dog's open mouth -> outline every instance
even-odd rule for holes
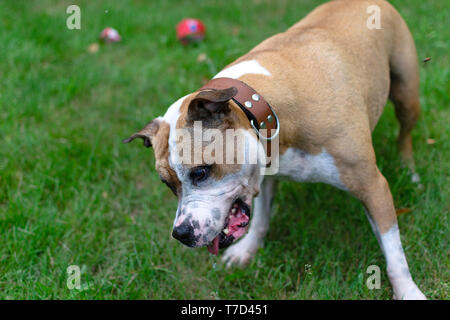
[[[235,201],[230,209],[228,217],[226,218],[225,227],[221,232],[208,246],[208,251],[212,254],[217,255],[219,250],[220,249],[228,247],[231,243],[241,237],[247,230],[249,224],[250,216],[250,209],[248,205],[244,202],[239,199]]]

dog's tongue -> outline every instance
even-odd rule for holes
[[[207,247],[209,252],[214,255],[218,255],[219,247],[219,236],[217,236]]]

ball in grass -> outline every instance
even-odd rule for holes
[[[203,40],[205,35],[205,26],[200,20],[191,18],[187,18],[182,20],[177,24],[176,29],[176,35],[178,40],[184,45],[194,42],[199,42]]]
[[[118,42],[121,40],[121,36],[119,35],[118,31],[110,27],[108,27],[104,29],[103,30],[100,34],[100,39],[106,42]]]

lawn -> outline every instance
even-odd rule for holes
[[[191,250],[170,237],[177,201],[155,172],[153,152],[137,143],[125,145],[120,141],[163,112],[178,98],[195,90],[229,63],[269,36],[285,30],[323,1],[268,0],[188,1],[30,1],[17,0],[2,2],[0,16],[0,299],[371,299],[391,299],[392,293],[385,271],[385,261],[359,202],[345,193],[327,185],[283,182],[275,200],[272,221],[265,246],[246,269],[227,269],[205,249]],[[422,117],[414,133],[415,155],[418,171],[422,178],[422,188],[412,183],[396,152],[395,139],[398,126],[390,103],[373,134],[379,167],[389,181],[397,208],[409,208],[411,212],[398,216],[403,244],[413,277],[429,299],[449,299],[449,129],[449,96],[450,6],[448,1],[394,0],[394,4],[409,25],[416,42],[419,59],[432,58],[427,64],[420,61]],[[175,38],[175,24],[184,17],[201,17],[208,29],[207,39],[199,45],[182,47]],[[106,26],[116,27],[124,39],[119,44],[101,45],[97,54],[87,50]],[[67,5],[77,3],[81,9],[81,30],[66,29]],[[366,268],[374,263],[382,268],[381,290],[368,290]],[[66,287],[68,265],[78,265],[81,269],[81,290]]]

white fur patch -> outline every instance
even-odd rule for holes
[[[258,61],[254,60],[250,60],[248,61],[244,61],[231,66],[220,72],[212,79],[223,77],[226,77],[236,79],[246,74],[260,74],[268,76],[271,76],[271,73],[267,69],[260,65]]]
[[[180,108],[184,100],[188,95],[185,96],[179,99],[170,106],[162,118],[165,121],[170,125],[172,131],[172,127],[174,130],[176,126],[176,123],[180,115]]]
[[[168,142],[169,146],[169,166],[171,163],[171,159],[173,163],[177,161],[171,157],[176,156],[170,152],[175,148],[175,140],[176,136],[175,132],[176,128],[176,124],[180,115],[180,108],[183,102],[188,95],[187,95],[179,99],[178,99],[178,100],[170,106],[162,118],[162,119],[170,125],[170,130]]]
[[[381,248],[386,258],[388,275],[394,290],[394,295],[396,299],[425,299],[425,297],[415,284],[411,276],[401,242],[398,226],[396,223],[385,234],[378,235]],[[376,233],[378,233],[377,229]]]
[[[280,166],[278,175],[290,177],[292,179],[299,182],[320,182],[329,184],[346,191],[347,189],[340,179],[339,172],[335,164],[334,158],[323,148],[321,153],[316,155],[311,155],[299,149],[293,148],[289,148],[284,154],[280,156]]]

